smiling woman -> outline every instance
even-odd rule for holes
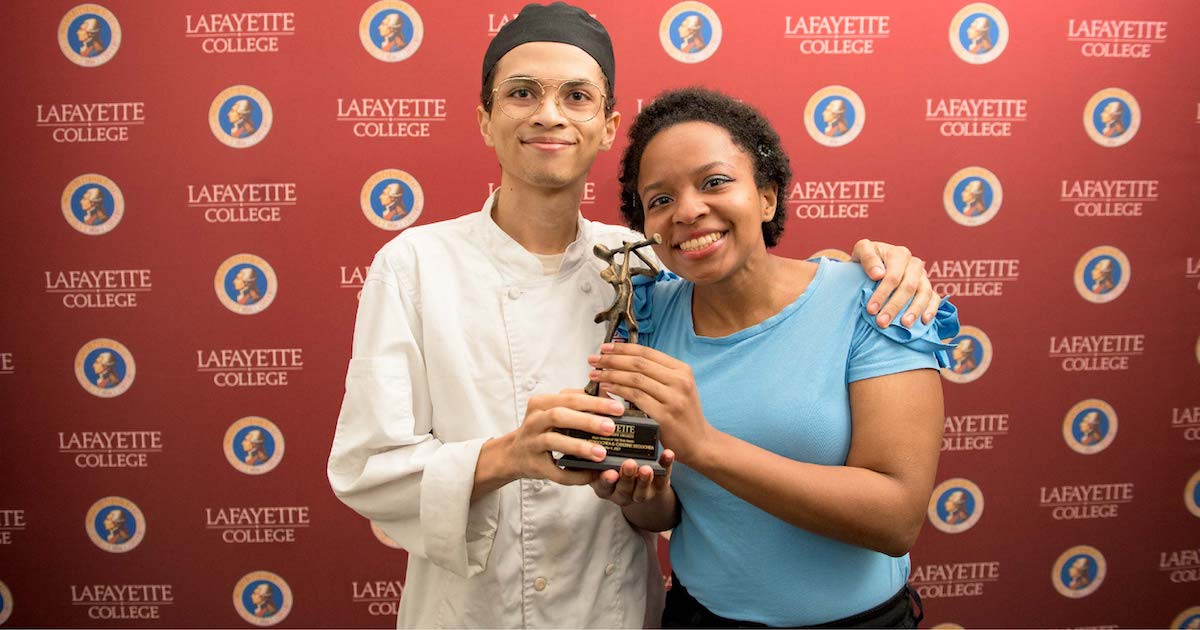
[[[629,521],[648,530],[675,529],[670,544],[675,576],[662,627],[915,627],[919,617],[910,600],[908,553],[922,524],[937,465],[943,417],[939,367],[951,347],[938,341],[958,332],[954,306],[944,303],[932,325],[879,327],[864,309],[875,285],[857,265],[783,258],[767,251],[778,242],[786,215],[780,196],[792,175],[778,135],[756,110],[720,93],[694,88],[661,94],[634,122],[622,164],[622,213],[631,227],[664,237],[654,253],[683,279],[664,277],[639,287],[638,323],[647,345],[605,344],[589,361],[603,390],[632,402],[659,422],[669,475],[655,479],[627,462],[620,473],[606,470],[592,485],[597,495],[620,504]]]

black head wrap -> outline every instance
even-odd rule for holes
[[[559,1],[548,5],[528,4],[521,10],[520,14],[502,27],[489,45],[484,57],[482,69],[482,80],[486,84],[489,75],[500,58],[519,45],[532,42],[555,42],[573,45],[588,53],[599,65],[605,76],[607,93],[612,96],[615,79],[615,64],[612,43],[607,31],[598,21],[582,9]]]

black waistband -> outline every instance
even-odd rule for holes
[[[916,628],[917,623],[923,619],[923,609],[918,594],[906,584],[893,596],[886,601],[868,610],[844,618],[807,627],[812,628]],[[662,628],[769,628],[762,623],[729,619],[715,614],[693,597],[679,581],[677,576],[672,574],[672,589],[667,594],[667,600],[662,621]]]

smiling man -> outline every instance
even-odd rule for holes
[[[410,228],[378,251],[362,289],[344,398],[327,471],[335,494],[409,551],[407,578],[399,610],[399,627],[639,627],[658,624],[662,589],[653,536],[631,526],[614,503],[597,499],[588,486],[592,473],[559,469],[551,452],[603,460],[604,448],[555,432],[562,427],[608,435],[615,427],[598,413],[620,413],[619,402],[563,391],[588,382],[587,358],[601,344],[604,326],[588,323],[612,302],[611,289],[599,279],[604,263],[591,254],[596,244],[611,248],[642,237],[626,229],[585,220],[579,210],[588,172],[599,153],[612,147],[621,119],[612,97],[615,71],[611,41],[603,26],[581,9],[559,3],[527,6],[495,36],[484,57],[478,123],[484,143],[493,148],[501,169],[500,185],[480,211],[440,223]],[[875,301],[877,309],[898,284],[922,287],[905,318],[933,313],[928,281],[904,248],[890,248],[888,275]],[[861,240],[855,251],[877,278],[884,274],[874,243]],[[897,291],[879,313],[890,320],[913,294],[913,288]]]

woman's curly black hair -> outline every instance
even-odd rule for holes
[[[629,130],[630,143],[622,156],[619,179],[620,183],[621,215],[630,228],[641,231],[644,227],[644,210],[637,189],[641,160],[646,147],[655,136],[673,125],[696,121],[711,123],[726,130],[734,143],[753,160],[756,184],[760,188],[773,183],[778,188],[774,218],[761,226],[766,247],[773,247],[778,243],[788,214],[785,203],[792,174],[787,154],[783,150],[780,137],[763,115],[751,106],[716,91],[698,87],[690,87],[663,92],[637,116]]]

